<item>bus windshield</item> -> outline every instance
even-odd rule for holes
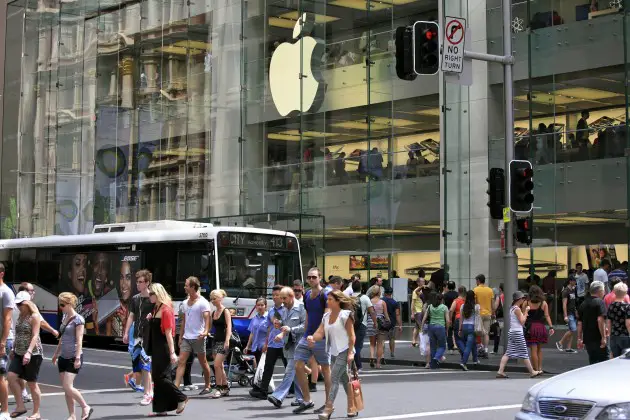
[[[301,278],[300,269],[299,253],[273,250],[219,247],[218,253],[219,285],[230,297],[251,298],[257,298],[261,296],[270,297],[274,285],[291,285],[295,279]]]

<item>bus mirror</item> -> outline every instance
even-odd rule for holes
[[[201,270],[205,272],[208,269],[210,260],[208,255],[202,255],[201,258]]]

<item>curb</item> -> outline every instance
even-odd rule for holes
[[[395,366],[424,367],[424,363],[416,360],[392,359],[385,358],[385,364]],[[496,372],[498,369],[498,365],[480,363],[476,365],[470,364],[467,365],[469,371],[487,371]],[[515,365],[512,360],[505,368],[505,372],[522,373],[528,373],[526,366]],[[458,363],[446,362],[440,364],[440,368],[460,370],[462,369]],[[369,364],[370,360],[369,358],[361,357],[362,363]]]

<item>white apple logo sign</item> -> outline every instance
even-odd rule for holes
[[[295,111],[307,112],[317,108],[322,103],[324,83],[319,71],[313,71],[313,57],[321,57],[323,50],[323,44],[311,36],[305,36],[305,32],[310,32],[307,23],[314,23],[314,16],[304,13],[296,23],[293,32],[293,38],[300,40],[292,44],[287,42],[280,44],[273,53],[269,69],[269,82],[273,101],[280,115],[284,117]]]

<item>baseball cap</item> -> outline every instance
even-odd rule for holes
[[[384,293],[387,294],[393,294],[393,288],[389,287],[387,287],[384,289]]]
[[[21,303],[25,301],[30,301],[30,295],[28,292],[24,291],[19,291],[21,292],[18,292],[14,300],[16,305]]]

